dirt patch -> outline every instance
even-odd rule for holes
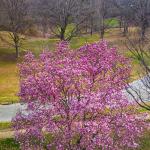
[[[10,130],[6,130],[8,131],[0,131],[0,139],[11,138],[15,137],[14,136],[14,131]]]

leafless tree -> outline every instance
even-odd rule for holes
[[[39,14],[44,17],[47,18],[47,22],[53,34],[62,40],[70,40],[77,32],[80,28],[81,24],[85,21],[85,15],[82,15],[83,11],[82,10],[84,9],[83,2],[82,0],[43,0],[39,0],[37,9]],[[68,27],[71,24],[73,24],[71,31],[67,34],[66,31]]]
[[[129,25],[133,23],[133,21],[134,15],[136,11],[135,12],[135,7],[133,7],[135,4],[135,0],[111,0],[111,1],[118,11],[118,15],[120,18],[120,27],[123,27],[123,35],[126,36],[128,32]]]
[[[128,29],[129,25],[133,25],[139,28],[140,29],[139,33],[140,33],[141,40],[143,40],[145,39],[146,31],[147,30],[149,26],[150,10],[150,0],[112,0],[113,3],[116,8],[118,9],[120,18],[121,21],[124,29],[124,34],[125,36],[128,32]]]
[[[150,0],[135,0],[133,6],[132,6],[135,11],[133,20],[134,20],[136,27],[138,27],[140,29],[138,33],[133,33],[136,34],[132,37],[126,36],[127,38],[126,47],[127,45],[128,51],[129,49],[132,55],[132,58],[136,60],[136,62],[138,62],[141,67],[140,71],[138,72],[140,80],[134,84],[136,84],[136,86],[129,84],[129,88],[127,90],[132,97],[141,107],[150,111],[150,67],[150,40],[148,36],[146,38],[146,32],[149,27],[150,9]]]
[[[135,19],[135,22],[138,27],[140,27],[140,34],[141,40],[144,40],[146,37],[146,31],[149,26],[150,12],[150,0],[137,0],[135,3],[134,8],[135,6],[135,11],[136,11],[134,19]]]
[[[27,17],[29,5],[28,7],[28,0],[1,0],[2,5],[1,6],[3,7],[5,15],[5,19],[6,21],[4,25],[5,26],[5,30],[9,32],[9,35],[12,41],[13,41],[12,46],[14,46],[16,51],[16,58],[18,58],[19,54],[19,48],[20,48],[22,43],[22,39],[20,35],[20,34],[24,32],[28,26],[28,17]],[[1,36],[1,39],[5,41],[7,41],[8,44],[10,42],[8,41]]]
[[[81,28],[83,33],[84,30],[86,33],[90,33],[92,35],[94,30],[95,12],[96,12],[95,9],[96,11],[95,6],[95,0],[91,1],[92,0],[82,0],[82,2],[78,13],[78,17],[75,18],[76,22],[81,22],[79,21],[84,20],[80,26],[80,30]]]
[[[5,14],[4,9],[2,5],[2,0],[0,0],[0,31],[3,30],[5,21]]]
[[[96,4],[97,14],[98,17],[97,18],[99,22],[98,24],[99,26],[99,32],[102,39],[104,38],[105,30],[107,29],[107,25],[106,25],[105,21],[108,15],[110,3],[109,2],[111,1],[107,0],[96,0]]]
[[[141,67],[141,69],[137,72],[139,75],[139,81],[132,84],[129,83],[129,88],[128,86],[127,91],[132,97],[139,105],[140,106],[145,109],[150,111],[150,75],[150,40],[144,41],[139,36],[139,34],[136,34],[134,38],[135,39],[127,37],[126,35],[127,39],[126,46],[130,51],[132,55],[132,59],[135,59],[137,63],[138,62]]]

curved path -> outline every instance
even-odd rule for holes
[[[134,98],[138,100],[138,99],[142,99],[144,101],[148,101],[146,102],[150,101],[150,82],[149,77],[147,78],[148,77],[144,77],[140,79],[133,82],[129,84],[129,87],[126,92],[126,90],[123,90],[123,93],[127,96],[129,100],[134,100]],[[132,94],[127,93],[129,92]]]
[[[24,106],[19,103],[15,104],[9,105],[0,105],[0,122],[7,122],[11,121],[14,116],[15,118],[16,113],[20,110],[24,108]]]
[[[0,105],[0,122],[7,122],[11,121],[14,116],[15,116],[18,111],[25,108],[25,106],[18,103],[19,104],[5,105]],[[143,80],[137,80],[133,82],[130,85],[135,89],[136,89],[141,96],[142,98],[143,99],[147,101],[148,100],[150,100],[150,94],[147,93],[149,92],[144,92],[147,90],[144,85],[142,81]],[[133,97],[125,90],[123,90],[123,93],[127,96],[129,100],[133,100]],[[137,96],[135,92],[131,90],[130,90],[135,97],[137,98]]]

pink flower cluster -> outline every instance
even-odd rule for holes
[[[20,91],[19,95],[22,102],[26,103],[28,107],[26,111],[28,113],[22,112],[18,113],[16,117],[13,120],[13,125],[16,132],[16,138],[21,144],[21,148],[25,150],[38,149],[45,149],[50,150],[54,148],[58,150],[92,150],[96,149],[109,150],[120,150],[130,148],[137,148],[138,137],[143,129],[141,121],[136,118],[134,109],[130,110],[130,102],[123,96],[121,91],[126,87],[130,72],[130,69],[128,60],[119,54],[117,52],[115,48],[109,48],[107,42],[103,41],[98,43],[88,44],[76,50],[70,49],[67,42],[58,43],[55,51],[45,51],[37,58],[30,52],[25,56],[24,61],[19,67],[20,69]]]

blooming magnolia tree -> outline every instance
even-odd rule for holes
[[[55,51],[44,52],[37,58],[30,52],[26,55],[24,61],[20,66],[20,91],[19,95],[22,101],[27,104],[27,110],[19,113],[17,115],[13,120],[14,128],[16,132],[16,138],[21,144],[22,149],[26,150],[37,149],[43,150],[44,149],[48,150],[52,149],[63,150],[91,150],[95,149],[106,150],[120,150],[130,148],[136,148],[138,145],[137,140],[142,130],[142,124],[135,116],[135,110],[129,110],[130,103],[123,96],[121,90],[126,87],[126,85],[130,72],[129,61],[117,53],[115,48],[109,48],[106,42],[104,41],[92,44],[88,44],[76,50],[70,50],[68,43],[64,42],[59,43]]]

